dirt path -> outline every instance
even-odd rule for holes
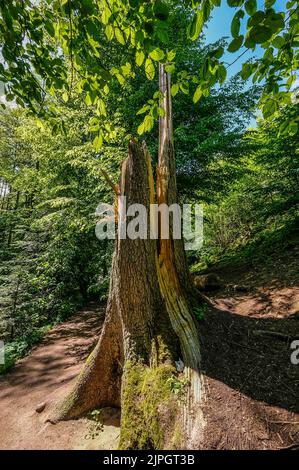
[[[32,350],[31,354],[21,360],[11,372],[5,376],[0,378],[0,449],[113,449],[117,448],[119,433],[119,410],[106,410],[105,415],[100,418],[105,423],[103,427],[91,419],[83,418],[78,420],[65,422],[54,425],[45,422],[47,408],[52,401],[65,395],[93,346],[100,332],[104,313],[103,309],[95,304],[91,304],[68,321],[57,326],[47,334],[41,344]],[[45,412],[39,414],[36,410],[37,406],[46,402]]]
[[[202,447],[208,449],[275,449],[291,447],[299,449],[299,364],[291,363],[292,341],[299,338],[299,249],[294,249],[257,266],[238,267],[235,271],[230,267],[215,272],[225,281],[220,291],[207,293],[212,305],[208,310],[200,328],[202,344],[202,366],[205,372],[206,392],[206,401],[204,407],[206,419],[205,441]]]

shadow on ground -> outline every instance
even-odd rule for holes
[[[294,350],[290,348],[293,341],[299,338],[299,315],[292,315],[287,318],[280,319],[270,318],[253,318],[214,308],[207,313],[200,329],[200,333],[203,346],[202,368],[208,376],[218,380],[228,385],[232,388],[256,400],[262,401],[270,405],[282,407],[290,411],[299,412],[299,364],[292,364],[291,355]]]

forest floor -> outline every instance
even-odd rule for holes
[[[200,327],[203,355],[202,362],[206,387],[206,399],[204,409],[206,419],[205,438],[202,448],[211,449],[264,449],[299,448],[299,366],[291,363],[291,342],[299,338],[299,247],[292,246],[280,253],[274,253],[257,262],[234,266],[219,267],[212,270],[223,280],[223,287],[218,291],[207,293],[211,304]]]
[[[0,378],[0,449],[80,449],[84,450],[101,449],[116,449],[118,444],[120,415],[118,410],[106,409],[100,416],[102,425],[98,422],[96,414],[76,420],[62,422],[55,425],[45,423],[48,407],[55,401],[67,393],[80,370],[84,361],[94,346],[100,332],[103,321],[105,309],[96,304],[91,303],[75,315],[68,321],[55,327],[46,335],[41,343],[31,351],[29,355],[18,362],[11,372]]]
[[[291,342],[299,336],[299,282],[298,273],[299,249],[293,248],[259,263],[234,267],[230,266],[214,269],[223,281],[223,286],[220,290],[207,293],[209,303],[204,320],[200,322],[200,334],[203,352],[202,362],[206,394],[203,407],[206,423],[203,442],[199,446],[205,449],[276,449],[299,446],[299,366],[291,363]],[[53,425],[45,422],[48,408],[54,400],[66,394],[99,335],[104,316],[104,308],[91,303],[68,321],[53,328],[36,347],[7,374],[0,379],[0,448],[8,449],[116,449],[118,444],[120,419],[118,410],[105,410],[96,422],[97,415],[90,416]]]

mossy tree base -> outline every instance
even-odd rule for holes
[[[123,379],[123,385],[121,431],[119,449],[152,449],[179,448],[184,444],[182,441],[184,433],[183,429],[182,412],[182,408],[183,392],[180,397],[173,386],[174,382],[181,383],[173,366],[166,364],[155,367],[145,367],[141,364],[135,364],[128,362],[125,369]]]

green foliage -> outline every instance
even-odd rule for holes
[[[4,360],[4,364],[0,364],[0,374],[3,374],[9,371],[15,364],[17,360],[21,358],[28,353],[31,348],[40,341],[46,332],[50,329],[50,325],[47,326],[36,328],[22,338],[15,341],[5,342],[5,347],[4,349],[5,353]]]
[[[243,170],[230,186],[228,193],[204,206],[205,222],[205,240],[203,249],[200,254],[201,260],[194,270],[205,268],[222,260],[235,258],[252,259],[262,257],[275,246],[279,249],[292,239],[298,223],[298,187],[299,183],[298,176],[299,172],[298,163],[298,134],[276,137],[282,121],[288,121],[288,116],[298,113],[298,104],[294,104],[287,107],[281,112],[276,115],[275,120],[270,123],[260,118],[258,129],[247,131],[244,138],[246,145],[239,163]]]
[[[206,304],[202,304],[202,305],[194,307],[193,310],[193,312],[196,318],[200,321],[204,320],[205,315],[207,310]]]
[[[190,25],[189,32],[190,39],[194,40],[197,39],[202,30],[204,22],[203,15],[201,11],[197,11],[193,17],[192,21]]]
[[[299,50],[298,46],[299,32],[299,9],[297,0],[292,0],[287,3],[284,11],[279,11],[273,0],[265,1],[264,10],[257,10],[257,0],[227,0],[229,7],[238,8],[231,22],[231,28],[232,40],[228,46],[227,50],[232,53],[238,51],[243,45],[246,49],[240,54],[240,58],[247,49],[255,51],[257,45],[261,45],[264,50],[264,54],[262,58],[243,63],[242,70],[242,76],[245,81],[251,76],[254,82],[265,82],[260,103],[263,110],[264,117],[268,119],[272,117],[279,107],[291,103],[291,96],[289,92],[298,77],[298,70]],[[204,13],[207,9],[207,2],[209,5],[208,9],[220,6],[208,0],[200,3],[200,10],[196,1],[193,5],[195,12],[191,21],[192,31],[190,35],[191,39],[196,40],[202,29],[203,25],[207,18],[197,27],[200,17],[203,21]],[[286,134],[293,134],[297,128],[298,116],[293,116],[291,120],[282,123],[282,131]],[[245,37],[239,33],[242,22],[247,25]],[[209,75],[205,75],[204,79],[213,84]]]
[[[99,155],[93,147],[91,139],[86,141],[85,130],[90,113],[81,103],[77,110],[73,103],[62,110],[68,121],[67,134],[53,135],[46,121],[38,121],[17,110],[2,112],[0,130],[1,193],[0,204],[2,208],[0,215],[1,237],[0,241],[1,277],[0,302],[0,334],[8,345],[7,361],[9,365],[27,350],[39,335],[45,325],[51,325],[64,320],[91,298],[105,300],[107,295],[110,262],[113,246],[104,240],[101,244],[95,236],[95,210],[99,202],[113,202],[114,196],[107,186],[100,172],[100,166],[113,176],[117,176],[119,162],[125,155],[122,130],[118,127],[120,141],[114,141]],[[8,189],[3,191],[4,183]]]
[[[169,384],[171,392],[175,394],[178,398],[178,400],[184,403],[186,401],[188,388],[190,385],[190,380],[186,377],[178,377],[177,375],[173,375],[166,380]]]
[[[181,202],[204,202],[206,219],[205,246],[200,254],[202,265],[267,238],[272,240],[295,224],[297,215],[295,190],[298,186],[298,170],[296,160],[298,149],[298,107],[293,89],[296,77],[298,29],[296,25],[298,15],[295,3],[289,2],[288,13],[274,12],[272,2],[266,2],[265,11],[257,10],[256,1],[230,0],[229,5],[237,8],[231,27],[232,39],[228,45],[222,40],[203,49],[199,35],[213,8],[220,5],[219,0],[192,3],[195,13],[181,2],[142,2],[114,0],[110,2],[86,1],[22,2],[12,1],[1,5],[0,29],[1,49],[5,65],[0,67],[0,76],[5,85],[6,98],[20,106],[28,106],[35,114],[35,119],[17,109],[2,111],[0,118],[1,207],[0,222],[1,233],[0,250],[2,286],[0,292],[1,332],[8,344],[7,365],[28,350],[45,326],[63,320],[89,299],[106,299],[112,247],[110,243],[99,243],[94,234],[95,219],[94,214],[98,202],[113,202],[113,196],[101,176],[100,168],[104,168],[117,181],[120,161],[126,156],[126,145],[130,136],[147,132],[147,142],[155,161],[157,150],[157,121],[163,114],[156,82],[158,62],[162,62],[172,75],[173,114],[179,196]],[[254,82],[265,81],[265,86],[244,90],[240,75],[219,88],[213,86],[226,80],[226,68],[222,58],[226,48],[233,52],[244,45],[252,50],[260,43],[265,51],[262,60],[243,63],[241,77],[245,80],[253,76]],[[244,133],[260,95],[263,113],[257,130]],[[241,24],[247,20],[247,34],[240,36]],[[201,320],[204,313],[200,307],[194,314]]]
[[[15,98],[17,105],[28,107],[39,116],[47,114],[55,130],[64,130],[65,124],[53,99],[49,100],[48,95],[58,97],[65,103],[74,95],[82,95],[86,104],[94,108],[97,132],[93,143],[98,151],[105,141],[113,140],[112,121],[107,114],[107,102],[111,90],[117,82],[122,86],[131,82],[141,69],[144,78],[151,81],[155,78],[157,61],[166,64],[167,71],[172,72],[179,68],[176,55],[178,43],[175,39],[177,20],[182,19],[181,24],[184,28],[183,42],[196,41],[208,21],[213,8],[221,7],[220,0],[204,0],[200,2],[137,1],[117,0],[104,1],[90,0],[84,2],[59,0],[42,2],[13,0],[0,3],[0,42],[4,65],[0,65],[0,79],[5,85],[6,100],[11,101]],[[266,106],[269,119],[278,107],[290,103],[290,91],[297,77],[299,20],[298,2],[294,0],[287,2],[285,11],[279,11],[274,1],[266,1],[263,10],[257,10],[257,0],[228,0],[228,5],[237,9],[231,24],[232,40],[228,47],[228,52],[235,52],[243,46],[253,51],[259,43],[265,51],[263,58],[243,65],[243,77],[253,77],[254,82],[265,82],[261,105],[270,97],[278,106]],[[221,59],[224,52],[222,48],[206,57],[198,70],[192,69],[188,64],[179,70],[178,83],[174,85],[173,94],[180,90],[184,93],[189,94],[190,83],[197,83],[197,90],[193,100],[197,102],[202,96],[207,97],[215,84],[224,82],[227,68]],[[150,114],[139,127],[139,133],[149,132],[154,124]],[[290,125],[284,125],[283,131],[292,133],[298,120],[295,116]],[[241,22],[246,23],[246,36],[240,34]]]
[[[235,77],[217,92],[212,92],[209,97],[202,99],[200,107],[192,104],[186,95],[180,94],[174,105],[174,137],[178,170],[177,179],[180,198],[187,202],[211,202],[221,195],[226,193],[233,181],[239,178],[244,171],[241,161],[242,154],[249,144],[241,139],[259,95],[258,89],[252,89],[245,92],[242,87],[241,77]]]
[[[27,341],[32,333],[49,324],[64,320],[89,299],[107,300],[112,243],[100,242],[95,237],[95,208],[99,202],[113,202],[114,196],[101,175],[100,168],[104,168],[117,181],[119,163],[126,155],[129,135],[137,132],[140,125],[136,119],[136,112],[145,116],[144,127],[148,126],[148,144],[155,159],[157,144],[156,129],[152,127],[162,112],[155,83],[144,80],[144,70],[136,69],[134,77],[122,84],[118,80],[109,83],[109,93],[105,101],[105,117],[99,117],[97,106],[91,105],[87,96],[92,100],[95,95],[89,90],[81,95],[73,92],[66,102],[61,95],[45,98],[47,104],[51,103],[65,122],[64,130],[59,126],[53,129],[52,121],[44,118],[36,119],[19,110],[3,111],[1,115],[0,142],[1,181],[9,186],[9,193],[1,198],[0,228],[3,234],[0,244],[0,254],[3,267],[0,273],[3,286],[0,292],[1,332],[7,342]],[[236,154],[240,135],[250,114],[244,109],[255,104],[255,92],[242,93],[239,79],[203,98],[201,108],[193,105],[185,91],[195,92],[198,83],[190,82],[188,74],[174,71],[173,76],[178,88],[174,109],[175,142],[179,169],[178,180],[181,199],[187,198],[190,193],[202,198],[201,185],[205,185],[210,196],[216,187],[223,189],[216,180],[212,184],[212,178],[218,178],[217,171],[211,173],[210,168],[215,164],[221,144],[223,158]],[[200,68],[208,58],[219,56],[223,53],[223,43],[218,43],[202,49],[200,43],[190,41],[186,44],[184,39],[187,16],[172,16],[171,42],[177,48],[166,53],[170,61],[176,58],[179,69],[185,69],[187,63],[193,71]],[[117,58],[123,64],[128,63],[128,55],[126,51]],[[131,67],[122,65],[122,74],[130,74]],[[153,63],[160,52],[154,49],[151,55]],[[237,120],[239,124],[234,129],[230,123]],[[199,164],[207,170],[198,172]],[[98,139],[107,143],[102,148]],[[138,60],[146,61],[144,54]],[[98,145],[91,144],[95,138]]]
[[[229,45],[228,47],[228,51],[232,53],[235,52],[240,49],[243,43],[244,37],[245,36],[241,35],[236,37],[235,37]]]

